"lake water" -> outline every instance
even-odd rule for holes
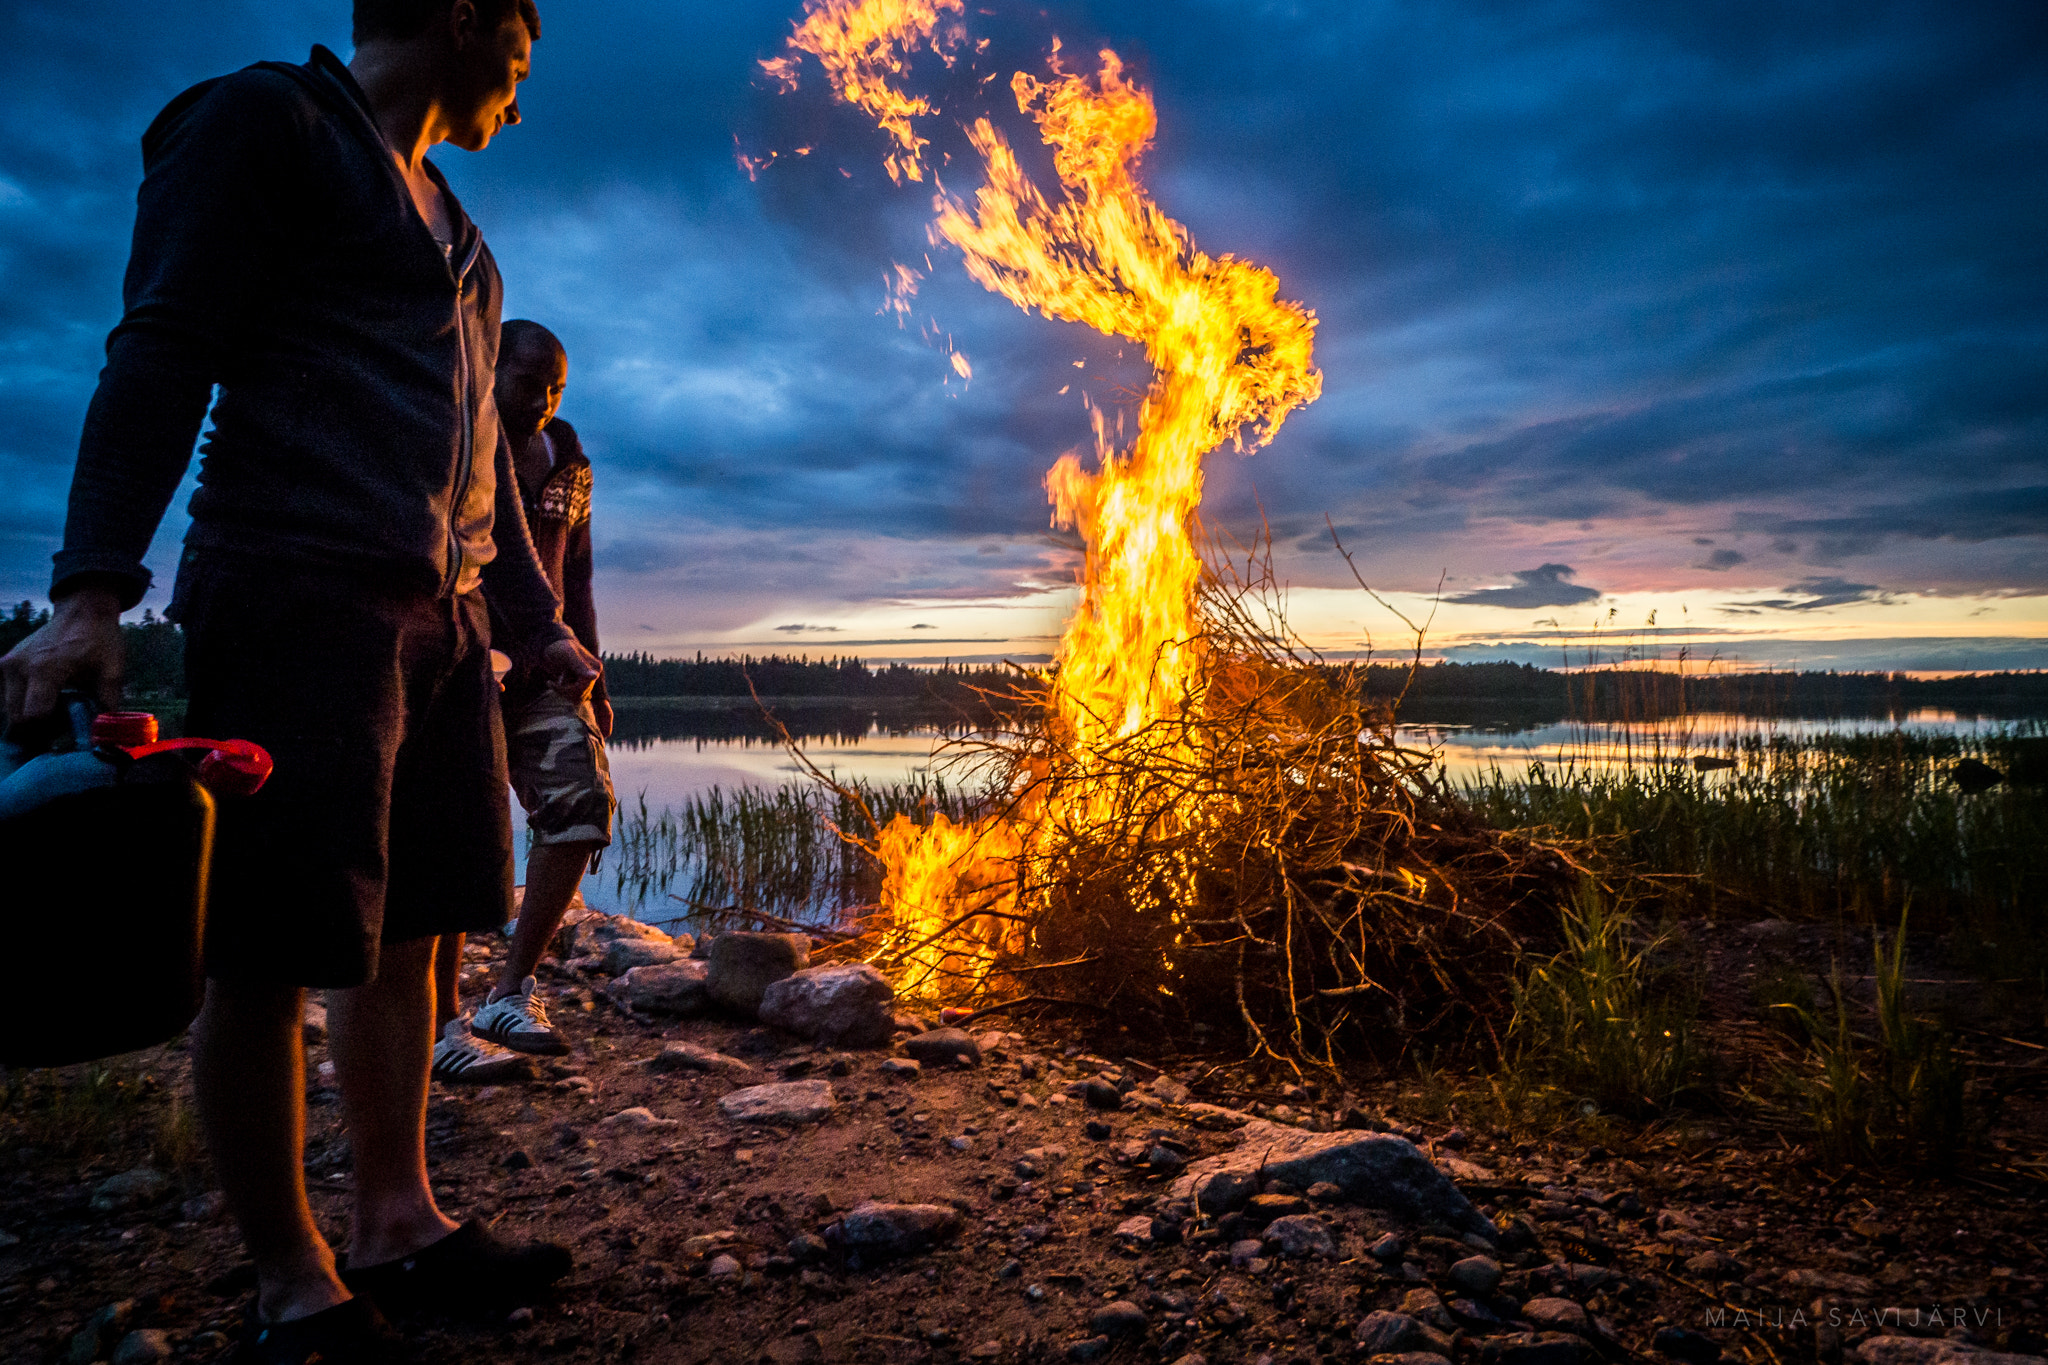
[[[1408,746],[1432,752],[1452,782],[1469,781],[1496,767],[1516,776],[1532,761],[1603,755],[1617,761],[1647,761],[1713,746],[1726,737],[1750,732],[1795,738],[1825,733],[1913,730],[1964,735],[1995,733],[2013,726],[2013,720],[1929,710],[1894,716],[1827,719],[1784,719],[1702,714],[1675,721],[1607,726],[1528,716],[1402,726],[1397,735]],[[652,814],[716,787],[774,787],[806,779],[803,770],[759,713],[721,705],[622,704],[609,756],[622,815],[642,802]],[[963,732],[914,713],[853,706],[781,703],[776,713],[813,764],[841,779],[895,784],[933,770],[947,742]],[[583,897],[596,909],[621,910],[608,868],[584,878]],[[512,812],[523,849],[524,821],[515,801]]]

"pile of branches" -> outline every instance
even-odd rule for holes
[[[979,877],[958,916],[922,942],[904,942],[882,912],[863,921],[864,937],[839,955],[869,957],[885,970],[920,961],[927,991],[968,1005],[1023,993],[1175,1022],[1242,1026],[1263,1053],[1334,1063],[1338,1052],[1391,1056],[1421,1037],[1440,1043],[1497,1036],[1509,1010],[1514,970],[1524,950],[1551,946],[1581,870],[1568,850],[1485,826],[1444,783],[1429,754],[1397,743],[1394,706],[1368,701],[1345,667],[1329,665],[1288,631],[1268,560],[1253,554],[1240,564],[1212,559],[1204,606],[1206,668],[1175,716],[1078,753],[1055,719],[1050,679],[1020,684],[1015,723],[959,742],[960,760],[983,768],[992,796],[985,818],[1029,829],[1004,878]],[[933,974],[931,949],[972,922],[980,952],[962,952]],[[1084,782],[1095,799],[1066,800]]]

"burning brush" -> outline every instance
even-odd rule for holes
[[[1021,989],[1091,1003],[1240,1016],[1266,1050],[1327,1055],[1348,1024],[1424,1026],[1453,1011],[1505,1001],[1508,966],[1525,931],[1554,921],[1562,857],[1482,829],[1429,775],[1429,759],[1394,744],[1390,712],[1369,710],[1345,672],[1324,667],[1287,632],[1264,553],[1205,561],[1194,542],[1206,454],[1228,440],[1244,451],[1269,443],[1293,409],[1319,396],[1312,311],[1280,298],[1277,277],[1249,261],[1207,255],[1148,196],[1134,171],[1157,126],[1153,102],[1106,49],[1093,76],[1066,69],[1056,42],[1047,76],[1016,72],[1009,88],[1052,152],[1062,191],[1051,199],[1025,174],[1011,145],[986,117],[967,130],[986,175],[971,203],[938,188],[931,239],[959,250],[972,277],[1021,306],[1142,344],[1154,371],[1131,446],[1116,450],[1098,413],[1095,470],[1064,454],[1045,479],[1056,524],[1078,528],[1087,546],[1082,591],[1049,679],[1025,699],[1027,722],[974,741],[993,771],[991,809],[974,822],[893,820],[860,840],[885,866],[881,902],[860,947],[908,993],[966,1001]],[[934,110],[899,87],[916,48],[946,52],[964,40],[961,0],[811,0],[785,55],[765,64],[787,89],[796,86],[801,51],[818,57],[838,97],[869,112],[895,144],[887,165],[896,182],[922,180],[924,142],[912,122]]]

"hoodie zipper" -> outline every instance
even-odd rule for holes
[[[455,270],[455,317],[459,356],[461,423],[461,448],[447,522],[447,563],[442,590],[443,596],[452,595],[460,580],[461,552],[456,527],[473,475],[475,435],[474,424],[475,388],[464,301],[467,277],[481,250],[482,240],[480,234],[473,242],[459,269]]]

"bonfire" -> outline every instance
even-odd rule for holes
[[[1497,1020],[1519,946],[1555,921],[1566,856],[1483,827],[1433,775],[1430,757],[1396,743],[1392,709],[1370,705],[1348,669],[1326,664],[1288,630],[1265,541],[1240,550],[1200,536],[1204,457],[1227,442],[1246,454],[1270,443],[1292,411],[1319,396],[1314,312],[1284,298],[1272,272],[1235,256],[1209,256],[1148,196],[1136,169],[1158,126],[1154,102],[1107,49],[1088,71],[1069,68],[1055,39],[1047,71],[1012,76],[1014,102],[1050,148],[1061,186],[1050,196],[1025,173],[1013,146],[986,116],[967,128],[984,176],[971,201],[936,188],[931,243],[957,250],[972,278],[1023,308],[1140,344],[1154,371],[1131,444],[1120,449],[1098,408],[1093,468],[1065,453],[1045,477],[1054,525],[1078,530],[1086,546],[1079,596],[1048,676],[1028,681],[998,714],[1022,718],[967,741],[990,779],[987,809],[971,822],[906,817],[848,832],[884,865],[882,896],[848,952],[888,970],[904,994],[982,1007],[1021,996],[1200,1020],[1234,1015],[1265,1053],[1330,1060],[1346,1036],[1411,1036],[1443,1024]],[[785,55],[763,63],[786,90],[796,88],[804,52],[818,58],[836,97],[871,114],[892,143],[884,164],[897,184],[923,181],[929,101],[907,91],[912,54],[926,47],[946,58],[965,40],[962,0],[811,0]],[[899,289],[915,289],[916,272],[898,266]]]

